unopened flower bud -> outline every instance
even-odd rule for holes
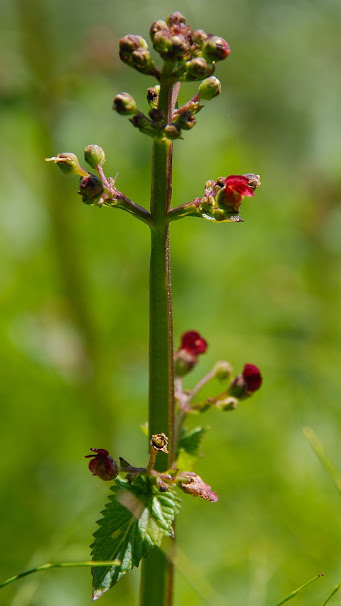
[[[198,89],[199,94],[201,99],[209,100],[213,98],[221,93],[221,83],[215,76],[211,76],[202,81]]]
[[[214,66],[208,64],[204,57],[198,57],[186,62],[186,71],[185,78],[188,80],[201,80],[211,75],[214,69]]]
[[[85,455],[85,458],[91,458],[91,461],[89,463],[89,468],[93,475],[100,477],[103,481],[109,481],[113,479],[118,475],[119,471],[118,466],[116,462],[109,454],[107,450],[103,449],[90,448],[90,450],[98,454]]]
[[[218,501],[218,495],[211,490],[211,486],[205,483],[200,476],[192,472],[183,471],[179,474],[177,478],[178,479],[180,488],[185,492],[195,497],[199,496],[207,501],[214,502]]]
[[[176,123],[178,124],[180,128],[185,130],[189,130],[196,124],[196,120],[193,114],[190,110],[186,110],[177,115],[176,119]]]
[[[181,137],[181,130],[178,124],[174,123],[167,124],[163,131],[166,137],[171,140],[177,139]]]
[[[149,116],[153,122],[160,122],[164,117],[163,111],[157,108],[154,108],[149,111]]]
[[[132,53],[139,48],[148,49],[148,45],[145,39],[139,35],[135,35],[129,34],[120,39],[119,44],[119,55],[122,61],[126,63],[130,63],[131,61]]]
[[[239,399],[244,399],[249,397],[256,391],[261,387],[262,381],[262,377],[259,369],[257,366],[247,363],[249,364],[245,364],[242,374],[238,375],[231,384],[228,390],[229,394]]]
[[[72,174],[82,176],[87,176],[89,173],[82,168],[79,163],[78,159],[76,155],[72,153],[61,153],[56,156],[49,158],[45,158],[45,161],[49,162],[51,161],[58,165],[61,170],[66,174]]]
[[[129,115],[137,113],[137,108],[135,100],[130,94],[126,92],[122,92],[115,97],[113,101],[113,109],[121,115]]]
[[[186,23],[186,20],[184,16],[181,12],[177,11],[176,11],[169,15],[169,16],[166,20],[167,25],[171,27],[172,25],[176,25],[180,23]]]
[[[173,59],[177,58],[179,61],[179,59],[183,59],[186,57],[186,53],[188,53],[189,48],[189,44],[186,39],[182,36],[180,35],[176,35],[178,36],[172,36],[171,39],[171,43],[172,47],[170,51],[168,52],[169,56]]]
[[[92,168],[96,169],[98,165],[102,166],[105,162],[105,154],[102,148],[97,145],[93,144],[87,146],[84,151],[84,159]]]
[[[141,112],[137,112],[130,120],[131,123],[142,132],[152,137],[159,135],[160,130],[155,123],[148,118]]]
[[[154,87],[148,88],[147,93],[147,100],[149,104],[152,109],[156,109],[158,106],[160,88],[159,84]]]
[[[164,31],[169,33],[169,29],[167,24],[166,21],[162,20],[157,20],[159,21],[154,22],[151,27],[150,30],[150,37],[153,42],[154,40],[155,34],[160,31]]]
[[[215,373],[215,377],[219,380],[223,381],[231,377],[233,371],[232,367],[230,363],[226,361],[218,361],[215,366],[214,369]]]
[[[168,440],[167,436],[163,433],[159,434],[157,434],[153,435],[150,441],[150,444],[155,450],[160,451],[167,453],[168,453],[167,447],[168,441]]]
[[[206,41],[203,46],[202,51],[203,57],[209,61],[209,62],[223,60],[228,56],[230,52],[230,48],[227,42],[223,38],[216,36],[210,36]]]
[[[87,176],[82,178],[80,182],[80,191],[78,192],[81,196],[84,203],[89,204],[93,204],[99,200],[104,191],[103,185],[101,180],[97,176],[92,174],[88,174]]]
[[[208,36],[204,30],[202,29],[197,29],[192,32],[192,36],[194,44],[195,43],[199,45],[197,46],[202,46],[205,41],[207,40]]]

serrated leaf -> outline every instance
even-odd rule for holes
[[[130,485],[127,480],[119,478],[115,479],[115,485],[111,487],[111,494],[103,512],[103,516],[98,522],[99,528],[94,534],[95,539],[91,547],[93,560],[120,560],[120,566],[92,567],[93,587],[92,599],[96,600],[108,590],[126,573],[138,566],[142,557],[147,557],[153,546],[160,546],[163,535],[172,536],[173,532],[172,523],[180,508],[180,500],[172,489],[164,493],[160,492],[152,479],[144,476],[140,476]]]
[[[196,427],[196,428],[189,430],[184,429],[179,442],[179,448],[177,462],[177,466],[181,471],[185,470],[192,471],[199,454],[200,445],[203,438],[208,429],[207,427]]]

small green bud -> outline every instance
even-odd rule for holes
[[[93,144],[94,145],[89,145],[85,148],[84,153],[84,159],[92,168],[96,169],[98,165],[103,165],[105,161],[105,154],[103,150],[100,146]]]
[[[200,87],[199,85],[198,91],[200,98],[205,100],[209,100],[213,98],[221,93],[221,84],[219,80],[214,76],[210,76],[201,82]]]
[[[86,177],[89,173],[82,168],[79,163],[78,159],[76,155],[72,153],[61,153],[56,156],[49,158],[45,158],[45,161],[49,162],[51,161],[57,164],[62,171],[66,174],[72,174]]]
[[[213,73],[214,69],[214,65],[208,65],[207,61],[202,57],[196,57],[186,63],[186,72],[184,78],[187,80],[201,80],[209,76]]]
[[[226,361],[218,361],[215,366],[214,368],[215,372],[215,376],[218,380],[222,380],[222,381],[231,377],[233,371],[232,367],[230,363]]]
[[[167,138],[172,140],[177,139],[181,137],[181,130],[178,124],[174,123],[169,123],[171,124],[167,124],[163,131],[165,135]]]
[[[237,408],[238,404],[238,399],[233,397],[227,397],[226,399],[222,400],[218,400],[216,403],[216,407],[221,410],[224,411],[229,411],[234,410]]]
[[[202,198],[200,206],[201,209],[208,212],[212,212],[213,207],[214,209],[215,202],[214,197],[209,195]]]
[[[134,99],[130,94],[126,92],[122,92],[115,97],[113,101],[113,109],[121,115],[129,115],[137,113],[137,107],[136,103]]]
[[[101,180],[97,176],[92,174],[88,174],[87,176],[82,178],[80,182],[80,191],[78,192],[81,196],[84,203],[88,204],[92,204],[98,201],[101,197],[104,191],[103,185]]]
[[[141,48],[148,49],[148,45],[145,39],[138,35],[133,35],[129,34],[120,39],[119,44],[119,55],[122,61],[128,63],[131,61],[131,55],[136,49]]]
[[[160,134],[160,129],[148,118],[141,112],[137,112],[129,121],[142,132],[154,138]]]
[[[170,53],[171,55],[173,50],[171,38],[169,31],[163,30],[159,30],[154,34],[153,41],[153,46],[156,52],[158,52],[162,58],[167,59]]]

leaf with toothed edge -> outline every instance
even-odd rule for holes
[[[200,447],[202,440],[208,429],[208,427],[197,427],[188,431],[185,427],[182,431],[179,443],[178,457],[176,465],[180,471],[192,471],[197,460],[200,455]]]
[[[139,565],[141,558],[148,556],[153,546],[160,546],[163,535],[173,536],[172,523],[180,508],[181,501],[176,495],[173,489],[163,493],[158,490],[154,479],[144,476],[138,476],[132,485],[127,480],[116,478],[115,483],[111,488],[112,493],[109,497],[109,501],[102,512],[103,517],[97,522],[99,527],[94,534],[95,539],[92,545],[92,560],[119,560],[120,564],[115,566],[92,567],[93,586],[92,599],[96,600],[112,587],[123,575]]]

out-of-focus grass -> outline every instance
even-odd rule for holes
[[[244,224],[216,225],[188,218],[171,226],[175,338],[188,329],[198,329],[209,342],[209,350],[187,383],[193,383],[219,359],[229,359],[238,373],[245,361],[259,364],[265,377],[263,390],[230,414],[207,414],[190,422],[210,425],[198,471],[221,497],[215,506],[186,497],[178,524],[179,544],[191,566],[225,603],[246,606],[270,606],[320,571],[327,576],[294,599],[298,605],[320,604],[339,578],[340,499],[301,432],[306,424],[315,429],[336,465],[340,468],[340,256],[341,252],[339,66],[340,5],[336,0],[285,2],[267,0],[196,3],[108,2],[5,2],[2,15],[0,99],[2,113],[0,247],[1,460],[2,579],[34,565],[57,559],[88,559],[90,538],[107,494],[107,487],[89,475],[84,457],[90,447],[104,447],[140,465],[146,458],[146,443],[138,424],[145,422],[147,393],[148,229],[120,211],[85,207],[75,192],[78,183],[42,160],[61,151],[81,152],[89,142],[105,147],[108,174],[119,172],[118,185],[131,199],[148,204],[150,141],[110,109],[113,95],[127,89],[145,110],[144,91],[152,82],[117,62],[117,40],[127,32],[147,35],[151,21],[181,9],[192,25],[223,36],[231,43],[231,57],[217,68],[224,94],[208,104],[198,117],[198,125],[174,146],[174,202],[184,202],[200,194],[206,179],[252,171],[261,173],[263,186],[243,207]],[[80,606],[90,602],[89,572],[54,571],[2,590],[1,601],[12,606]],[[102,598],[103,604],[136,604],[137,571]],[[176,605],[199,606],[205,603],[184,576],[177,575]],[[180,93],[185,100],[194,89],[191,84]]]

